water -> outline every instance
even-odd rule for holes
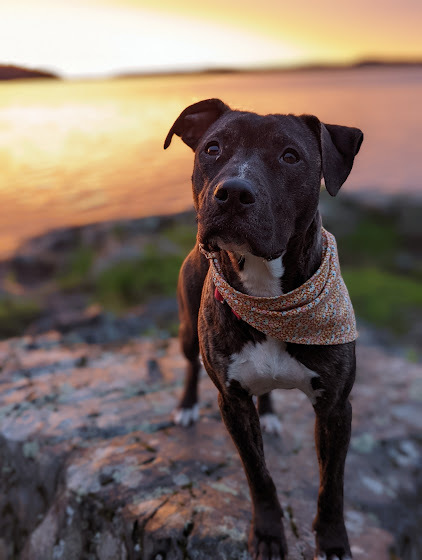
[[[267,112],[313,113],[325,122],[357,126],[365,132],[365,140],[351,175],[344,188],[349,190],[368,189],[386,192],[420,192],[422,171],[421,145],[422,115],[420,104],[422,97],[422,68],[363,68],[355,70],[252,74],[234,74],[122,79],[100,82],[80,82],[40,81],[0,83],[0,256],[10,254],[24,239],[53,228],[111,219],[177,212],[191,207],[190,178],[193,152],[176,137],[166,153],[162,147],[164,139],[174,120],[186,105],[206,97],[220,97],[232,107]]]

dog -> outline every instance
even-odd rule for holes
[[[326,283],[336,278],[338,293],[329,301],[324,299],[329,291],[324,284],[317,296],[310,294],[321,279],[321,270],[336,254],[334,238],[323,229],[318,207],[322,176],[329,195],[335,196],[348,176],[363,139],[363,133],[357,128],[324,124],[317,117],[274,114],[262,116],[252,112],[233,110],[220,99],[207,99],[189,106],[176,119],[164,143],[166,150],[175,134],[195,152],[192,181],[194,206],[197,214],[198,231],[196,244],[182,265],[178,286],[181,346],[187,361],[185,389],[175,416],[176,423],[187,425],[198,420],[198,377],[201,355],[205,369],[217,388],[221,415],[239,453],[249,485],[253,509],[248,545],[252,558],[260,560],[279,560],[287,558],[287,546],[282,521],[283,511],[265,462],[261,430],[279,431],[279,423],[273,412],[270,390],[299,388],[309,397],[316,414],[315,437],[320,473],[320,483],[316,517],[313,522],[316,544],[315,559],[347,560],[352,557],[343,514],[344,465],[350,439],[352,411],[349,396],[355,377],[355,332],[354,317],[337,264],[327,265]],[[284,303],[284,295],[288,301],[287,312],[266,307],[273,301]],[[343,317],[335,327],[325,316],[329,311],[335,319]],[[303,303],[298,312],[291,300],[293,296]],[[255,302],[265,302],[255,318]],[[295,321],[304,308],[307,314]],[[278,318],[289,321],[280,326]],[[340,307],[348,306],[346,316]],[[330,336],[335,329],[341,334]],[[252,399],[257,395],[257,407]]]

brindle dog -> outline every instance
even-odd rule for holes
[[[217,301],[208,262],[199,250],[199,242],[208,250],[218,250],[223,277],[237,290],[256,296],[276,296],[298,288],[315,273],[322,262],[321,219],[318,207],[322,175],[329,193],[334,197],[348,176],[363,139],[363,133],[355,128],[323,124],[317,117],[274,114],[263,116],[250,112],[232,110],[219,99],[208,99],[187,107],[174,122],[163,147],[168,147],[175,133],[196,153],[192,180],[194,201],[198,222],[197,242],[181,268],[178,290],[181,323],[180,339],[188,364],[185,390],[176,415],[178,423],[187,424],[198,418],[197,391],[200,351],[207,372],[219,391],[218,400],[223,420],[239,452],[249,484],[253,507],[249,546],[252,558],[262,560],[279,560],[287,557],[287,548],[282,521],[283,514],[273,481],[266,467],[261,432],[261,426],[270,430],[279,428],[270,401],[269,389],[297,387],[307,394],[316,412],[315,439],[320,471],[320,483],[317,514],[313,523],[316,540],[316,557],[329,560],[352,558],[343,515],[343,490],[344,466],[350,438],[352,410],[348,397],[355,379],[355,343],[328,345],[302,345],[274,340],[236,317],[228,305]],[[251,394],[258,395],[257,412]]]

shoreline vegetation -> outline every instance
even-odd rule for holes
[[[253,68],[220,67],[196,69],[183,69],[168,71],[137,71],[117,73],[83,78],[90,81],[110,79],[134,78],[132,79],[158,77],[175,77],[201,75],[230,74],[254,74],[277,73],[317,72],[345,70],[358,70],[364,68],[422,68],[422,60],[389,59],[379,60],[364,59],[355,62],[335,63],[319,63],[315,62],[300,64],[292,66],[266,66]],[[36,69],[10,64],[0,64],[0,82],[4,81],[28,79],[52,79],[68,81],[75,81],[71,79],[45,69]],[[75,79],[79,81],[80,77]]]
[[[277,73],[284,74],[306,72],[315,72],[357,70],[364,68],[418,68],[422,67],[422,60],[409,61],[403,60],[368,60],[346,63],[316,63],[302,64],[291,66],[265,66],[257,68],[246,68],[226,67],[206,68],[198,70],[184,70],[164,72],[127,72],[113,75],[110,79],[153,77],[158,77],[163,76],[174,77],[197,75],[232,74],[258,74]]]
[[[5,81],[27,79],[59,79],[59,76],[51,72],[45,70],[28,68],[20,66],[10,65],[6,65],[0,64],[0,81]]]
[[[175,336],[178,326],[175,293],[179,269],[182,261],[194,244],[196,235],[195,217],[192,210],[179,214],[99,223],[55,230],[29,240],[10,259],[0,262],[0,338],[58,330],[73,336],[96,340],[104,335],[109,342],[126,336],[135,337],[140,335]],[[321,210],[324,226],[337,237],[342,271],[356,311],[359,326],[377,336],[385,346],[396,346],[404,356],[412,360],[419,360],[421,355],[422,301],[420,282],[422,278],[421,240],[422,197],[364,193],[343,193],[334,200],[323,191],[321,198]]]

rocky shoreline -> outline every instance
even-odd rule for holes
[[[191,210],[180,214],[101,223],[56,230],[29,240],[9,259],[0,263],[0,303],[18,300],[31,302],[28,310],[16,308],[23,316],[16,324],[1,320],[2,312],[0,307],[0,339],[21,333],[38,334],[54,329],[88,341],[112,341],[155,331],[173,334],[177,333],[177,312],[175,300],[175,288],[179,266],[195,240],[195,216]],[[337,236],[342,268],[360,321],[376,342],[403,354],[410,353],[420,358],[422,354],[422,300],[417,294],[417,284],[422,278],[422,197],[407,197],[361,192],[341,196],[333,199],[323,192],[320,205],[325,227]],[[400,301],[396,302],[398,317],[394,308],[388,313],[388,298],[398,292],[413,293],[413,300],[405,301],[405,309]],[[384,310],[370,313],[372,296],[386,302]],[[13,315],[16,307],[6,309],[3,314]],[[121,298],[116,302],[112,299],[115,293]],[[375,266],[379,275],[372,274]]]
[[[173,424],[172,417],[183,383],[184,362],[174,335],[177,330],[177,312],[174,294],[175,274],[194,237],[195,221],[192,211],[180,215],[91,225],[52,232],[26,243],[14,257],[0,265],[0,282],[3,298],[37,297],[41,303],[38,313],[25,322],[25,334],[0,341],[0,560],[209,560],[247,560],[246,537],[250,516],[248,489],[238,456],[221,422],[214,387],[204,372],[201,379],[201,417],[198,425],[185,429]],[[422,558],[422,436],[421,406],[422,394],[420,354],[408,352],[409,339],[416,350],[421,321],[410,315],[406,333],[399,335],[359,318],[358,375],[352,395],[353,435],[346,470],[346,519],[355,560],[414,560]],[[357,199],[350,196],[333,200],[324,196],[321,202],[325,225],[340,239],[340,257],[347,270],[364,274],[372,258],[383,272],[416,278],[420,275],[422,201],[371,195]],[[266,455],[285,510],[285,522],[291,560],[311,560],[313,548],[312,521],[315,511],[318,471],[313,440],[313,409],[300,392],[276,391],[275,408],[283,424],[282,438],[265,436]],[[121,289],[119,303],[137,304],[115,310],[110,296]],[[377,241],[363,241],[369,232]],[[142,273],[158,272],[145,280]],[[103,297],[104,305],[92,300]]]
[[[104,344],[66,343],[57,331],[43,335],[13,339],[0,343],[0,419],[0,453],[3,461],[0,476],[0,559],[45,560],[49,559],[148,560],[247,559],[246,533],[251,516],[247,484],[238,457],[219,417],[215,388],[204,373],[201,380],[201,415],[198,425],[185,429],[173,424],[171,416],[181,390],[184,364],[175,339],[140,338],[124,343]],[[362,343],[358,347],[358,378],[351,397],[354,410],[353,436],[346,469],[346,518],[355,559],[412,560],[422,557],[422,542],[420,537],[422,482],[421,366],[388,356],[379,348]],[[315,510],[318,471],[313,440],[313,411],[305,396],[296,391],[278,391],[274,393],[276,410],[283,424],[283,437],[265,436],[266,455],[285,509],[285,522],[291,560],[312,560],[313,536],[310,527]]]

